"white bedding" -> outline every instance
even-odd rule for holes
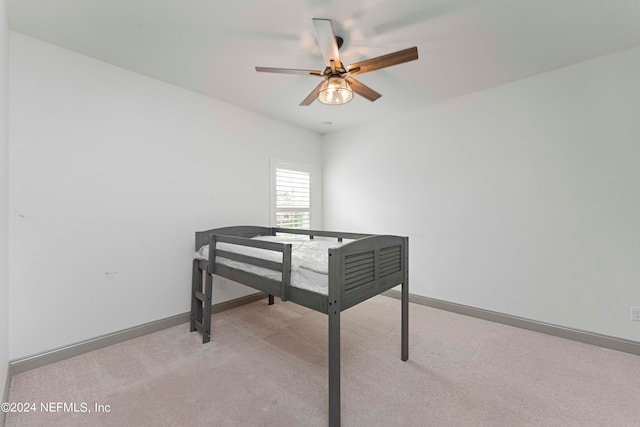
[[[252,239],[283,243],[292,243],[292,254],[291,261],[292,265],[291,280],[292,286],[323,294],[328,294],[328,249],[340,246],[348,241],[339,242],[335,239],[316,238],[312,240],[307,236],[302,235],[293,237],[273,236],[257,236]],[[238,253],[275,262],[282,262],[282,253],[258,248],[219,242],[216,249]],[[276,271],[216,256],[216,262],[228,266],[256,274],[275,280],[281,280],[281,273]],[[209,245],[205,245],[196,252],[195,258],[209,260]]]

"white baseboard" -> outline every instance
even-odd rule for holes
[[[9,374],[14,375],[79,355],[102,348],[185,323],[190,321],[190,313],[188,312],[167,318],[122,330],[44,352],[10,361],[9,368]],[[212,305],[212,315],[217,313],[266,298],[266,294],[261,292]]]
[[[494,322],[542,333],[614,350],[620,351],[640,356],[640,342],[633,341],[555,325],[473,307],[445,301],[417,295],[410,294],[409,301],[418,304]],[[389,290],[382,294],[400,300],[401,292],[396,290]]]

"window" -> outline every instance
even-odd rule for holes
[[[273,211],[272,220],[276,227],[287,228],[299,228],[309,229],[311,222],[311,206],[310,183],[311,177],[310,166],[295,164],[276,160],[272,160],[272,189],[273,193],[272,200]]]

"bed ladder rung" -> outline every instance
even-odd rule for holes
[[[194,297],[200,301],[204,302],[206,299],[206,297],[204,293],[197,291],[194,292]]]

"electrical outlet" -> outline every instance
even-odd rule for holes
[[[636,306],[631,306],[631,320],[640,322],[640,307]]]
[[[220,282],[220,289],[226,289],[227,287],[227,281],[223,279],[221,279]]]

